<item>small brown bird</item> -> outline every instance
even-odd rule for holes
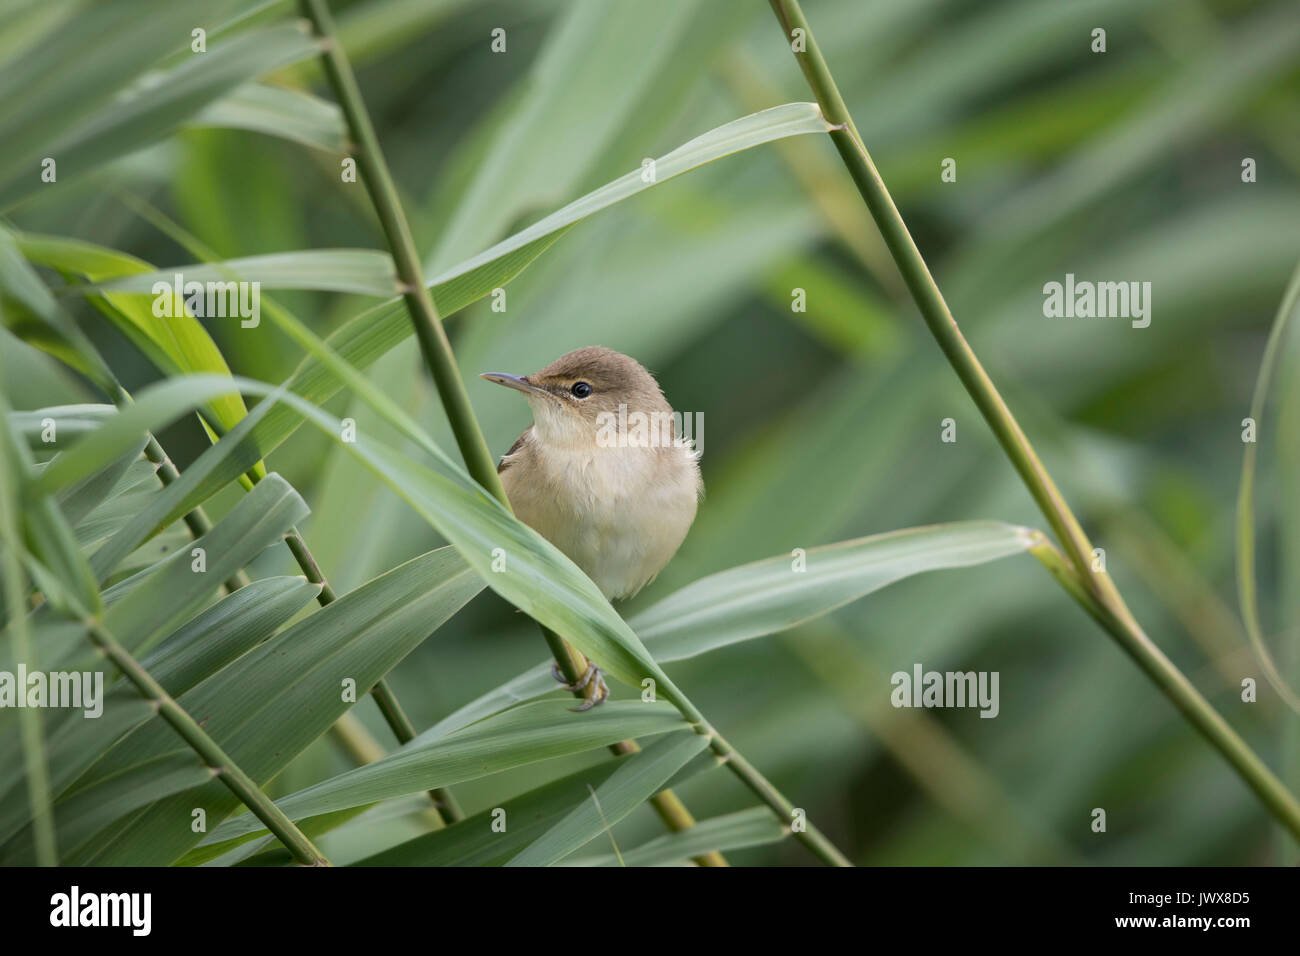
[[[498,471],[515,514],[574,561],[611,600],[631,597],[652,581],[678,549],[693,522],[703,487],[694,442],[681,438],[677,420],[653,376],[633,358],[603,347],[587,347],[568,353],[536,373],[524,376],[483,372],[483,378],[521,391],[531,407],[535,420],[500,461]],[[600,676],[589,671],[573,690]]]

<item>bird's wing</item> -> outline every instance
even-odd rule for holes
[[[521,434],[502,458],[497,469],[498,474],[505,471],[511,464],[510,458],[525,445],[532,430],[531,427]]]

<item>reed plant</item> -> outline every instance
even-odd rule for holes
[[[1225,160],[1227,186],[1177,194],[1127,215],[1141,239],[1121,260],[1156,277],[1161,313],[1151,328],[1051,325],[1036,290],[1063,263],[1107,263],[1107,213],[1131,209],[1176,144],[1194,150],[1228,124],[1278,171],[1295,153],[1269,120],[1294,108],[1300,32],[1280,4],[1201,8],[1193,29],[1155,2],[1051,10],[1007,1],[947,22],[944,3],[826,4],[826,53],[798,2],[618,4],[563,2],[474,10],[450,4],[132,0],[133,17],[106,3],[13,1],[4,11],[0,177],[0,526],[4,581],[0,673],[77,673],[103,682],[102,717],[46,706],[0,708],[0,863],[20,864],[585,865],[757,862],[1248,862],[1293,854],[1300,829],[1292,630],[1300,538],[1286,428],[1299,406],[1289,326],[1297,307],[1294,170],[1257,183]],[[687,546],[642,599],[614,608],[576,565],[513,515],[494,466],[517,420],[468,374],[490,364],[529,372],[570,348],[601,341],[660,366],[670,399],[707,409],[706,502]],[[890,677],[943,666],[1001,673],[1004,698],[989,721],[898,706]],[[1225,408],[1175,408],[1224,341],[1264,360]],[[256,292],[257,312],[213,317],[189,304],[180,279]],[[592,662],[612,680],[611,701],[577,713],[550,673],[576,681]],[[1249,261],[1189,228],[1207,207],[1257,238]],[[1125,507],[1152,513],[1134,549],[1088,536]],[[1048,62],[1016,37],[1079,53],[1044,95],[1024,87]],[[1209,478],[1172,438],[1213,430],[1221,459]],[[1087,53],[1092,17],[1142,52],[1114,58]],[[1243,615],[1187,610],[1235,576]],[[1228,288],[1249,326],[1198,312]],[[933,270],[923,254],[952,233],[971,243]],[[1276,580],[1256,568],[1256,524],[1266,530]],[[1140,442],[1125,396],[1157,407]],[[992,113],[965,90],[972,73],[1001,99]],[[1160,81],[1166,59],[1205,82]],[[901,802],[886,794],[895,767],[911,781]],[[1169,36],[1215,51],[1206,67]],[[1199,316],[1199,339],[1174,314]]]

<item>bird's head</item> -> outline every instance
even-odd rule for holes
[[[529,402],[534,415],[534,429],[540,441],[568,444],[595,442],[598,431],[619,415],[621,404],[625,413],[671,414],[671,409],[652,375],[639,363],[628,356],[604,347],[592,346],[569,352],[536,373],[523,376],[503,373],[482,373],[481,378],[519,390]]]

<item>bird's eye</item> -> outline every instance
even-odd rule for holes
[[[577,398],[582,399],[589,397],[593,390],[591,385],[584,381],[579,381],[572,385],[570,390],[572,395]]]

